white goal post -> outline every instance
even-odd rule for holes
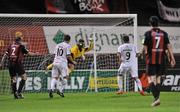
[[[94,48],[95,49],[85,54],[87,60],[83,61],[82,58],[75,59],[78,63],[75,68],[75,70],[72,74],[67,86],[65,87],[67,92],[83,91],[81,92],[90,91],[96,91],[94,92],[103,91],[115,91],[118,89],[116,80],[117,72],[119,65],[117,65],[117,58],[116,54],[118,46],[122,43],[121,37],[124,35],[129,35],[131,42],[137,46],[137,14],[0,14],[0,42],[1,42],[0,46],[2,49],[0,53],[1,58],[6,49],[9,44],[12,43],[15,38],[14,33],[18,31],[24,34],[23,40],[26,44],[26,46],[30,51],[34,52],[38,52],[42,55],[36,56],[25,57],[24,61],[24,65],[29,78],[26,83],[25,91],[30,92],[43,92],[49,90],[50,72],[46,75],[44,72],[46,66],[52,62],[53,56],[51,55],[56,44],[62,41],[62,35],[67,34],[71,36],[71,46],[75,45],[80,38],[84,39],[87,47],[89,44],[88,38],[93,38],[94,44]],[[131,80],[128,75],[127,77],[124,77],[124,91],[137,91],[137,87]],[[0,85],[4,81],[9,81],[8,77],[3,77],[8,74],[7,67],[7,63],[5,63],[4,67],[0,70],[1,74],[3,74],[0,78]],[[4,91],[9,91],[9,84],[5,84],[6,88],[0,88],[0,93]],[[8,59],[4,60],[7,62]]]

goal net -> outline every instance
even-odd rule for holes
[[[137,16],[134,14],[96,14],[90,15],[86,14],[80,15],[72,15],[68,14],[64,15],[58,15],[30,14],[32,15],[24,14],[0,14],[0,46],[1,50],[0,53],[1,59],[7,48],[7,46],[13,42],[15,38],[15,32],[21,32],[23,35],[23,44],[32,52],[37,52],[41,55],[31,56],[25,56],[23,63],[28,77],[26,83],[24,90],[26,92],[45,92],[50,89],[51,69],[46,73],[45,69],[47,65],[52,63],[53,59],[53,52],[55,47],[58,43],[62,42],[63,35],[67,34],[72,37],[70,42],[71,46],[76,45],[79,39],[84,39],[86,46],[90,45],[89,38],[93,38],[94,44],[94,49],[90,51],[85,54],[85,61],[80,57],[76,59],[77,65],[75,65],[75,70],[70,74],[70,78],[66,87],[65,92],[78,92],[99,91],[101,92],[114,91],[118,90],[117,81],[117,71],[119,67],[117,60],[117,50],[119,46],[123,43],[122,40],[123,35],[129,35],[131,43],[137,44]],[[0,70],[0,94],[5,94],[11,92],[10,85],[10,79],[8,69],[8,59],[5,59],[4,66]],[[126,91],[133,91],[137,88],[128,73],[124,78],[123,89]]]

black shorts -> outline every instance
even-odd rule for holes
[[[10,62],[9,65],[9,72],[11,77],[18,75],[19,76],[23,75],[25,72],[24,67],[22,63],[18,63]]]
[[[146,66],[146,73],[150,76],[156,75],[157,76],[165,75],[165,71],[166,69],[165,65],[157,64],[150,64]]]

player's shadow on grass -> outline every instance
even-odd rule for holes
[[[7,102],[12,101],[13,102],[14,101],[23,100],[25,99],[19,99],[9,98],[5,98],[1,99],[0,97],[0,102],[2,102],[9,101]]]
[[[46,97],[39,97],[41,98],[36,98],[36,100],[41,101],[39,100],[45,101],[58,100],[63,99],[65,98],[57,97],[52,98]]]
[[[46,101],[51,100],[54,98],[43,97],[45,98],[38,98],[35,100],[48,100]]]
[[[116,98],[126,98],[130,96],[126,95],[115,95],[117,94],[110,96],[103,97],[106,98],[110,98],[110,99],[114,98],[118,99]]]

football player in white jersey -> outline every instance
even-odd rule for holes
[[[58,91],[57,90],[57,94],[58,94],[62,97],[64,97],[64,93],[63,93],[66,83],[67,85],[68,69],[68,61],[72,62],[73,64],[77,64],[75,63],[77,62],[73,61],[70,50],[71,46],[69,44],[70,40],[70,36],[69,35],[65,35],[64,37],[64,41],[63,42],[58,44],[55,48],[55,52],[54,53],[55,55],[53,63],[51,84],[50,88],[49,97],[51,98],[53,97],[53,93],[56,87],[57,89],[58,85],[57,87],[58,79],[60,79],[60,87]]]
[[[132,78],[136,81],[137,84],[140,91],[140,94],[143,95],[144,95],[144,91],[142,90],[142,86],[141,82],[138,77],[137,62],[137,58],[138,54],[137,52],[137,48],[133,43],[132,45],[129,41],[129,37],[128,36],[124,36],[123,38],[124,44],[120,45],[118,49],[118,53],[117,53],[119,60],[119,64],[120,66],[118,70],[118,76],[117,76],[119,91],[118,90],[117,94],[122,94],[124,93],[122,89],[123,88],[122,86],[123,84],[122,80],[122,76],[128,74],[126,73],[130,73]]]

